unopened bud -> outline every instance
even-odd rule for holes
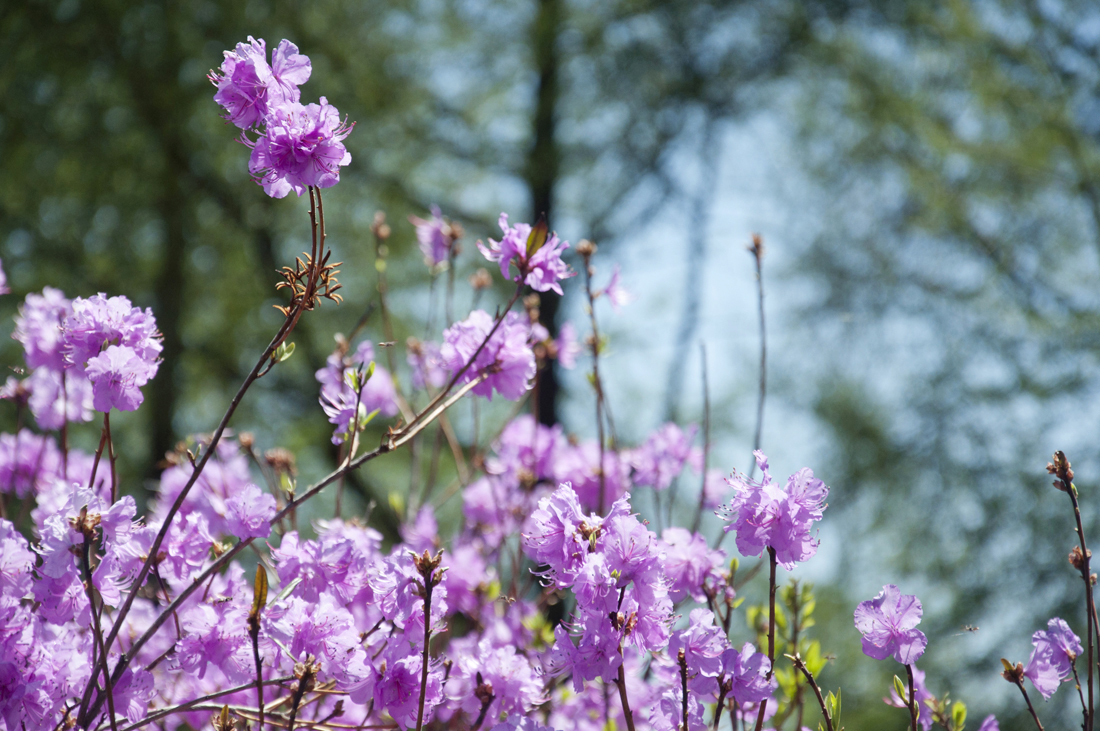
[[[1052,462],[1047,464],[1047,469],[1048,473],[1054,475],[1060,480],[1062,484],[1055,483],[1055,487],[1064,491],[1068,491],[1074,478],[1074,474],[1069,461],[1064,453],[1060,450],[1055,452],[1052,458]]]
[[[391,229],[386,220],[386,214],[382,211],[378,211],[375,215],[371,227],[372,233],[380,240],[384,241],[388,239],[391,233]]]
[[[752,243],[747,247],[748,249],[758,261],[762,259],[764,254],[764,247],[761,235],[757,233],[752,233]]]
[[[1014,667],[1010,662],[1003,658],[1000,659],[1004,668],[1001,676],[1007,681],[1016,684],[1021,684],[1024,677],[1024,667],[1022,663],[1016,663]]]
[[[255,438],[251,432],[243,432],[238,436],[238,441],[241,447],[246,450],[250,450],[254,446]]]
[[[486,268],[479,268],[474,274],[469,277],[469,282],[475,290],[483,290],[492,286],[492,277]]]
[[[285,474],[292,476],[296,476],[297,472],[296,463],[296,459],[293,453],[283,448],[273,448],[265,452],[264,456],[267,463],[276,473]]]
[[[595,254],[597,250],[597,246],[591,241],[586,239],[582,239],[577,243],[575,251],[584,258],[588,258]]]

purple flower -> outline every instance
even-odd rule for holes
[[[446,688],[449,697],[467,713],[476,717],[480,710],[481,704],[475,693],[480,680],[495,697],[489,707],[487,717],[494,718],[503,713],[526,713],[545,701],[543,683],[540,674],[536,672],[527,658],[517,652],[514,646],[495,646],[487,639],[481,639],[475,646],[452,647],[451,656],[455,658],[454,667]]]
[[[418,389],[424,389],[430,387],[434,389],[442,388],[447,380],[448,372],[443,363],[439,344],[429,341],[419,341],[409,337],[407,361],[412,370],[412,385]]]
[[[438,530],[438,525],[431,505],[425,505],[418,511],[414,520],[410,523],[403,523],[400,529],[400,534],[403,542],[408,549],[419,554],[425,550],[429,550],[434,553],[439,547]]]
[[[2,263],[0,263],[0,295],[9,294],[11,293],[6,274],[2,267]]]
[[[715,469],[711,469],[707,471],[703,488],[704,493],[703,500],[704,506],[709,509],[713,509],[717,508],[726,502],[729,493],[731,489],[731,484],[725,479],[721,470]]]
[[[1034,633],[1032,639],[1034,648],[1023,673],[1047,700],[1052,696],[1062,681],[1071,678],[1073,662],[1083,650],[1079,637],[1074,634],[1065,621],[1059,618],[1052,618],[1048,623],[1048,630]]]
[[[35,554],[31,551],[27,540],[16,530],[11,522],[0,518],[0,597],[12,597],[19,600],[31,591],[31,574],[36,562]],[[1,636],[4,630],[0,630]]]
[[[269,522],[275,513],[276,505],[274,497],[261,490],[256,484],[248,483],[243,490],[234,493],[226,502],[226,517],[229,530],[232,534],[241,539],[263,537],[270,535],[271,527]]]
[[[681,527],[671,527],[664,530],[661,539],[661,548],[664,558],[664,571],[669,583],[670,598],[675,602],[681,601],[689,595],[698,602],[706,601],[705,584],[717,578],[725,563],[726,555],[723,551],[710,549],[705,537]]]
[[[63,349],[66,365],[81,373],[92,358],[99,355],[110,345],[125,346],[131,349],[136,356],[155,368],[158,363],[162,347],[152,311],[133,307],[129,299],[123,296],[109,297],[101,293],[87,299],[77,297],[72,302],[72,312],[64,322],[63,337]]]
[[[140,389],[155,375],[158,366],[143,359],[129,346],[110,345],[100,354],[88,360],[85,370],[87,376],[93,387],[93,406],[98,411],[106,413],[113,408],[123,411],[132,411],[137,409],[144,400]]]
[[[576,330],[571,322],[567,321],[560,326],[558,337],[555,342],[558,363],[564,368],[572,370],[576,365],[576,359],[583,349],[577,338]]]
[[[600,501],[601,482],[600,473],[600,448],[595,440],[582,443],[576,446],[563,445],[555,455],[555,479],[559,482],[570,482],[576,492],[582,506],[591,510],[597,509]],[[604,504],[614,501],[626,493],[630,486],[628,477],[629,469],[625,460],[619,453],[612,450],[604,450],[602,467],[604,500]]]
[[[219,71],[211,71],[208,78],[219,89],[214,96],[215,101],[226,109],[226,119],[243,130],[260,126],[271,111],[288,102],[297,102],[300,97],[299,85],[307,81],[311,73],[311,65],[308,57],[299,54],[296,45],[284,39],[274,51],[271,65],[267,63],[266,46],[263,39],[257,40],[249,36],[247,45],[239,42],[235,51],[224,51],[224,60]]]
[[[738,551],[747,556],[759,556],[767,546],[773,548],[780,563],[789,570],[798,562],[807,560],[815,554],[818,542],[811,534],[813,523],[821,519],[829,489],[807,467],[789,477],[785,488],[771,481],[766,457],[759,451],[754,453],[763,474],[761,483],[755,483],[736,473],[729,481],[737,492],[726,510],[725,519],[732,521],[724,530],[736,530]]]
[[[732,684],[730,693],[739,704],[758,703],[770,698],[778,684],[775,678],[768,679],[768,673],[771,667],[770,661],[750,643],[746,643],[740,652],[733,648],[725,650],[721,656],[722,666],[719,674]]]
[[[385,368],[376,367],[372,376],[363,383],[360,379],[361,390],[358,394],[351,384],[361,377],[354,372],[363,370],[373,359],[373,348],[369,341],[363,341],[349,357],[339,349],[327,358],[326,367],[317,371],[315,377],[321,385],[320,402],[330,422],[337,426],[331,441],[335,444],[342,443],[351,437],[353,429],[362,429],[375,411],[389,417],[397,414],[396,390],[391,376]]]
[[[708,694],[716,692],[718,688],[717,678],[721,673],[723,666],[722,657],[724,652],[731,647],[723,630],[714,624],[714,615],[710,610],[698,608],[691,611],[687,627],[672,634],[669,641],[668,656],[673,659],[677,658],[680,651],[684,651],[689,680],[689,688],[697,694]]]
[[[65,363],[62,348],[62,325],[71,311],[71,303],[60,290],[46,286],[41,295],[32,293],[28,294],[15,319],[15,330],[12,337],[23,345],[27,366],[31,368],[48,367],[57,371],[63,370]]]
[[[540,723],[534,718],[517,714],[512,714],[498,724],[492,727],[489,731],[555,731],[555,730]]]
[[[603,523],[598,516],[584,516],[576,494],[570,485],[564,483],[551,495],[540,500],[537,509],[532,515],[530,521],[531,530],[523,535],[523,547],[528,556],[538,564],[548,565],[558,579],[560,587],[568,585],[579,568],[587,549],[590,537]]]
[[[523,414],[508,423],[493,446],[495,454],[486,460],[486,471],[492,475],[508,476],[524,487],[529,487],[531,482],[552,479],[558,450],[566,444],[559,425],[548,427],[537,423],[531,414]]]
[[[978,729],[978,731],[1000,731],[998,723],[994,715],[990,713],[983,721],[981,725]]]
[[[61,465],[61,455],[54,441],[51,437],[36,434],[24,428],[17,435],[0,434],[0,493],[12,493],[16,496],[22,498],[37,491],[54,480]]]
[[[28,404],[39,428],[52,430],[59,429],[67,422],[85,422],[91,420],[93,413],[93,387],[85,374],[78,373],[75,369],[57,370],[46,367],[38,367],[23,383],[30,392]]]
[[[405,728],[412,728],[416,726],[420,690],[421,660],[419,653],[412,653],[403,656],[394,644],[384,653],[380,662],[376,662],[380,676],[374,685],[374,702],[388,712],[392,718]],[[436,706],[444,700],[442,673],[433,668],[429,668],[428,679],[425,696],[425,723],[431,719]]]
[[[924,731],[930,731],[934,722],[933,716],[928,701],[935,702],[935,697],[927,688],[925,682],[925,672],[913,666],[914,698],[917,706],[920,711],[919,722]],[[898,695],[895,689],[891,688],[890,698],[883,698],[886,704],[899,708],[908,708],[908,704]]]
[[[545,224],[541,223],[533,230],[530,224],[522,223],[510,228],[507,214],[502,213],[498,223],[504,234],[500,242],[490,239],[488,247],[479,241],[478,248],[489,261],[498,262],[503,276],[514,281],[521,281],[540,292],[552,290],[559,294],[563,293],[558,281],[575,275],[561,259],[562,252],[570,245],[566,242],[560,241],[555,233],[547,234]],[[519,274],[513,278],[509,272],[509,265],[514,262]]]
[[[854,615],[855,627],[862,635],[863,652],[871,658],[881,660],[892,655],[897,662],[906,665],[912,665],[922,656],[927,644],[927,637],[915,628],[922,617],[921,603],[914,595],[902,595],[896,585],[886,585],[874,599],[862,602],[857,607]]]
[[[451,248],[455,238],[454,232],[449,223],[443,218],[439,207],[434,204],[431,208],[431,220],[425,220],[415,216],[409,216],[409,220],[415,227],[420,249],[424,256],[425,262],[429,267],[437,267],[449,259]]]
[[[602,289],[594,293],[593,297],[598,297],[602,295],[606,295],[614,310],[618,311],[622,306],[628,304],[633,300],[633,296],[626,290],[622,288],[619,282],[620,276],[620,267],[617,263],[613,269],[612,275],[607,285]]]
[[[659,700],[650,710],[649,720],[652,731],[685,731],[683,725],[683,706],[682,687],[678,682],[660,696]],[[704,721],[704,708],[694,693],[688,693],[688,727],[686,731],[707,731],[708,726]]]
[[[473,393],[491,399],[494,390],[506,399],[517,400],[526,393],[536,372],[535,356],[528,344],[530,326],[520,314],[509,312],[484,347],[480,347],[494,327],[494,319],[484,310],[474,310],[466,320],[453,325],[444,332],[444,342],[441,348],[441,356],[446,367],[455,374],[472,361],[472,365],[464,371],[461,381],[468,383],[484,375],[488,376],[482,382],[472,388]]]
[[[686,463],[691,462],[698,470],[702,460],[702,452],[691,445],[697,430],[693,424],[684,430],[672,422],[665,424],[647,438],[646,442],[631,453],[630,462],[634,469],[633,484],[640,486],[650,486],[657,490],[667,489],[682,471]]]
[[[341,121],[338,110],[321,97],[320,104],[302,105],[296,102],[288,103],[273,110],[266,120],[266,126],[261,137],[253,143],[249,166],[250,171],[269,196],[281,199],[293,190],[300,197],[309,186],[328,188],[339,182],[339,167],[348,165],[352,158],[343,143],[353,126]]]

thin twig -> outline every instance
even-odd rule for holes
[[[767,546],[770,570],[769,599],[768,655],[770,664],[766,677],[769,682],[774,674],[775,648],[776,606],[775,602],[776,594],[776,581],[777,561],[776,552],[773,547]],[[761,701],[756,727],[756,731],[761,731],[765,718],[765,713],[768,699]]]
[[[578,250],[584,258],[585,285],[592,335],[591,350],[593,358],[593,386],[596,393],[596,417],[599,463],[597,469],[599,484],[597,507],[597,513],[603,515],[606,503],[605,448],[603,409],[604,403],[602,383],[599,370],[600,338],[594,304],[595,299],[592,288],[592,277],[594,272],[590,262],[595,245],[583,248],[578,244]]]
[[[1044,727],[1040,721],[1023,684],[1022,680],[1017,679],[1013,679],[1014,684],[1018,687],[1023,696],[1029,711],[1039,730],[1040,731],[1044,731]]]
[[[625,667],[625,657],[623,657],[618,669],[618,677],[616,683],[618,687],[621,702],[628,731],[635,731],[635,726],[632,711],[629,702],[627,694],[624,665]]]
[[[765,311],[764,306],[764,287],[762,277],[762,262],[764,254],[764,249],[762,238],[754,233],[752,245],[748,249],[754,257],[758,290],[758,299],[760,342],[760,373],[757,412],[754,434],[753,447],[754,452],[761,448],[762,430],[766,392],[767,359]],[[753,477],[756,467],[756,461],[753,457],[748,474],[749,480]]]
[[[905,664],[908,681],[908,694],[907,703],[911,719],[911,731],[917,731],[919,710],[915,698],[915,681],[912,664]]]
[[[254,681],[233,688],[222,690],[152,713],[139,721],[123,728],[119,731],[134,731],[148,724],[170,715],[191,710],[196,706],[217,698],[247,690],[255,686]],[[275,685],[294,680],[293,675],[264,681],[264,685]]]
[[[797,670],[798,670],[804,675],[815,694],[824,717],[826,725],[826,731],[833,731],[833,722],[820,689],[813,676],[806,666],[800,655],[796,651],[795,655],[786,655],[792,662]]]
[[[696,513],[692,526],[692,533],[698,531],[705,506],[707,477],[711,441],[710,440],[710,406],[706,343],[700,343],[700,353],[702,366],[702,384],[704,408],[704,418],[703,422],[704,442],[700,496]]]

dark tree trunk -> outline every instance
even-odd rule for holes
[[[556,110],[559,96],[558,75],[560,61],[557,43],[562,23],[562,0],[539,0],[538,13],[532,29],[531,44],[538,76],[537,100],[533,123],[533,144],[528,157],[525,177],[532,196],[533,209],[532,222],[545,215],[549,226],[553,230],[553,192],[559,174],[561,152],[555,138]],[[549,425],[557,422],[558,375],[556,362],[550,361],[540,375],[537,396],[537,414],[540,422]],[[552,292],[541,293],[540,320],[552,335],[557,332],[555,323],[561,297]]]

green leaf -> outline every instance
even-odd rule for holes
[[[287,342],[283,341],[275,350],[272,355],[273,362],[280,363],[289,359],[294,353],[296,346],[293,342]]]
[[[267,573],[262,563],[257,565],[254,583],[254,596],[250,616],[258,617],[261,609],[267,605],[268,589],[268,578]]]
[[[893,679],[895,690],[902,702],[908,704],[907,689],[903,681],[896,675],[895,675]]]
[[[280,590],[273,603],[285,600],[298,585],[302,582],[302,578],[298,577],[289,582],[285,587]]]
[[[544,214],[530,231],[526,244],[526,255],[528,259],[539,250],[546,242],[548,238],[548,227]]]
[[[361,389],[360,373],[357,369],[349,368],[344,372],[344,381],[352,390],[354,392],[358,393]]]
[[[786,630],[788,626],[788,619],[785,612],[782,607],[783,606],[777,604],[775,610],[776,620],[776,626],[783,630]]]
[[[962,731],[967,717],[967,709],[965,704],[961,701],[955,701],[952,707],[952,731]]]
[[[381,409],[375,409],[365,416],[360,419],[360,429],[364,428],[377,416]]]
[[[804,655],[804,662],[809,672],[816,677],[826,665],[826,661],[821,652],[820,642],[816,640],[810,642]]]

